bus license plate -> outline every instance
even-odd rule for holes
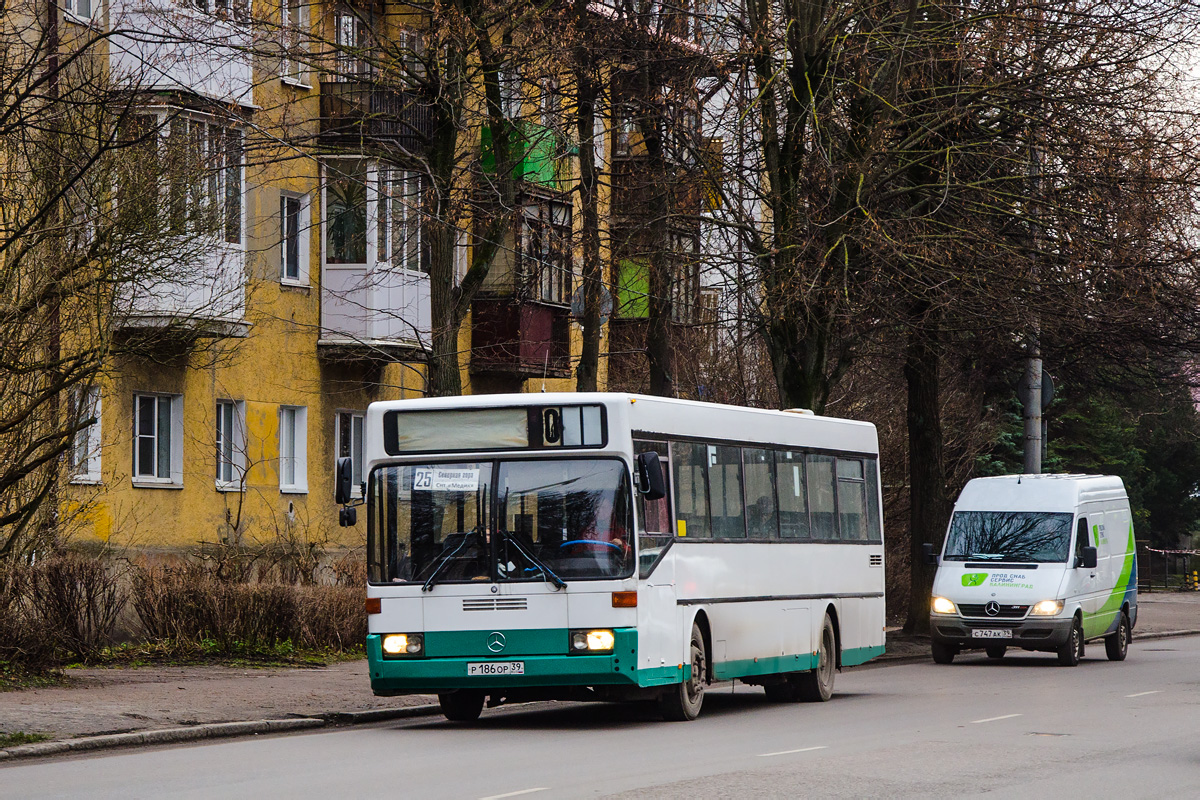
[[[494,676],[521,675],[525,674],[525,663],[520,661],[511,661],[509,662],[476,662],[467,664],[468,676]]]
[[[974,629],[972,632],[972,638],[996,639],[1003,638],[1008,639],[1012,638],[1012,631],[1008,629]]]

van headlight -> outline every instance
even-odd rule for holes
[[[381,645],[384,655],[391,658],[402,657],[418,657],[423,655],[423,635],[418,633],[409,633],[407,634],[385,634],[382,638]]]
[[[936,596],[932,598],[931,608],[934,613],[943,614],[955,614],[957,611],[955,604],[947,598]]]
[[[1064,604],[1062,600],[1044,600],[1035,604],[1030,610],[1029,614],[1032,616],[1053,616],[1058,614],[1062,611]]]

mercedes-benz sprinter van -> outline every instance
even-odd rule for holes
[[[927,544],[926,557],[938,563],[931,608],[932,657],[937,663],[948,664],[963,650],[982,647],[990,658],[1002,658],[1008,648],[1055,652],[1061,665],[1075,666],[1083,655],[1085,642],[1103,638],[1108,659],[1124,660],[1137,618],[1137,564],[1130,505],[1121,479],[1113,476],[1051,475],[1017,475],[974,479],[965,486],[956,503],[939,561]]]

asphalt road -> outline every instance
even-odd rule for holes
[[[851,670],[838,675],[835,697],[826,704],[772,705],[751,686],[710,691],[702,718],[693,723],[662,723],[649,707],[543,703],[488,711],[476,725],[461,726],[430,718],[370,727],[29,762],[0,767],[0,797],[122,798],[351,798],[660,797],[961,797],[987,793],[995,797],[1200,797],[1200,636],[1135,642],[1125,663],[1105,661],[1103,646],[1092,645],[1079,668],[1059,668],[1051,655],[1021,653],[993,663],[981,655],[961,656],[949,667],[923,663]]]

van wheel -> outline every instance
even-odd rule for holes
[[[1070,634],[1066,642],[1057,649],[1058,663],[1063,666],[1077,666],[1083,656],[1084,648],[1084,637],[1080,620],[1077,616],[1073,622]]]
[[[702,633],[698,625],[694,623],[692,627],[690,645],[691,676],[689,680],[671,686],[659,699],[659,706],[662,716],[669,721],[688,721],[696,719],[700,714],[706,683],[706,655]]]
[[[1112,661],[1121,661],[1125,660],[1131,636],[1131,630],[1128,616],[1122,610],[1116,631],[1105,638],[1105,648],[1108,659]]]
[[[985,649],[986,653],[989,658],[998,660],[1003,658],[1006,652],[1007,648],[1006,646],[991,646],[986,648]]]
[[[933,659],[936,664],[948,664],[952,663],[958,651],[953,646],[937,641],[933,641],[931,646]]]
[[[831,618],[826,614],[823,621],[816,669],[795,675],[795,690],[800,700],[807,702],[825,702],[832,696],[837,662],[837,645],[834,627]]]
[[[461,690],[453,692],[438,694],[439,705],[443,714],[448,720],[458,722],[472,722],[478,719],[481,713],[485,698],[484,692],[468,690]]]

